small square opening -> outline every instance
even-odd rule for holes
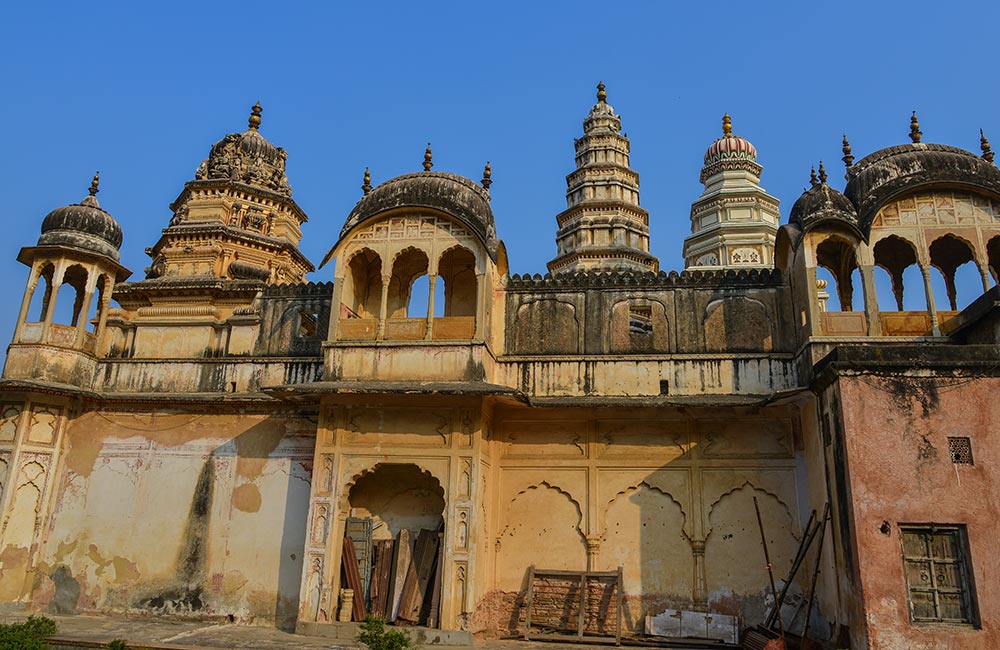
[[[972,465],[974,464],[971,446],[971,439],[968,437],[948,437],[949,451],[953,464],[963,464]]]
[[[653,330],[652,319],[652,311],[651,307],[645,306],[635,306],[630,308],[629,317],[629,330],[630,334],[646,335],[651,334]]]
[[[303,309],[299,314],[298,337],[315,337],[317,334],[319,315],[318,311],[313,310]]]

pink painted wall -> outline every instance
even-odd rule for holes
[[[922,650],[934,648],[991,649],[1000,648],[1000,508],[1000,378],[967,379],[883,378],[863,376],[839,378],[854,530],[865,619],[853,623],[867,626],[868,647],[877,649]],[[899,524],[964,524],[967,529],[981,628],[918,624],[911,623],[904,577]],[[952,464],[947,439],[950,435],[971,437],[975,466]],[[882,531],[883,522],[889,522],[888,534]]]

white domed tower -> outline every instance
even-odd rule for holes
[[[686,268],[704,267],[715,268],[772,267],[775,237],[780,222],[779,201],[760,186],[762,167],[756,160],[757,150],[751,142],[733,134],[730,117],[727,113],[723,118],[723,136],[712,143],[706,152],[700,180],[705,186],[704,192],[692,205],[690,217],[692,234],[685,239],[683,252]]]
[[[639,175],[629,167],[630,142],[621,132],[621,120],[607,100],[605,87],[602,81],[598,86],[597,101],[584,122],[584,137],[575,140],[577,169],[567,176],[567,209],[557,216],[557,256],[547,264],[553,274],[593,270],[658,271],[659,260],[649,253],[649,214],[639,206]]]
[[[122,230],[114,218],[100,207],[96,197],[99,179],[95,173],[88,195],[79,203],[57,208],[46,216],[41,227],[41,234],[35,246],[22,248],[17,259],[31,269],[4,371],[4,378],[36,379],[63,384],[86,386],[90,384],[115,285],[127,279],[131,272],[119,263],[119,251],[122,241]],[[42,291],[39,310],[31,310],[31,303],[36,291]],[[69,309],[56,311],[57,304],[65,304]]]

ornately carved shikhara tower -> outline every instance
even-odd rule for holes
[[[639,206],[639,174],[629,167],[630,141],[621,132],[621,119],[608,102],[603,81],[598,86],[597,101],[584,122],[584,137],[575,140],[576,170],[567,176],[567,209],[558,215],[557,256],[547,265],[550,272],[556,274],[592,270],[615,270],[658,271],[659,260],[649,253],[649,214]]]

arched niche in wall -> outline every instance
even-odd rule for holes
[[[622,300],[613,305],[610,326],[609,353],[620,354],[665,353],[670,352],[670,339],[665,307],[661,302],[647,299]]]
[[[740,351],[765,352],[773,350],[773,327],[770,313],[762,302],[743,296],[734,296],[712,301],[706,308],[704,322],[706,352],[735,352]]]
[[[579,326],[575,305],[552,298],[544,298],[522,304],[518,309],[515,318],[511,321],[513,348],[513,354],[576,354],[579,350]]]

